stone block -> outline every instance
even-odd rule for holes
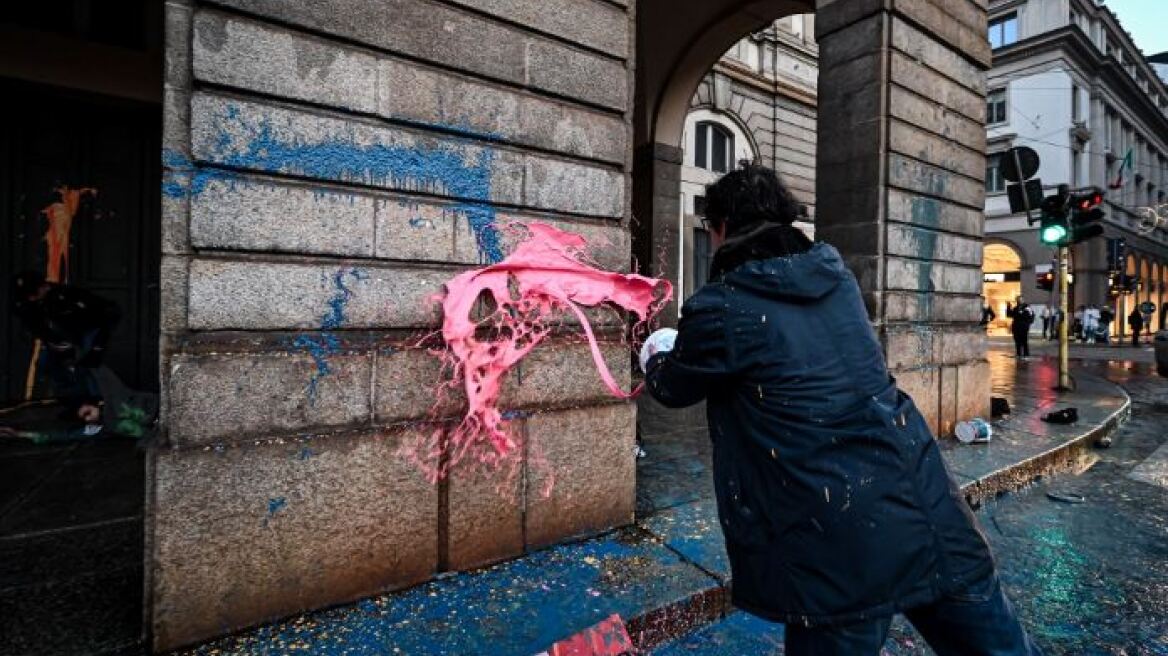
[[[981,314],[977,296],[952,295],[925,291],[912,292],[902,291],[889,291],[884,294],[884,320],[891,322],[951,322],[962,323],[975,322]]]
[[[252,261],[198,259],[192,262],[190,277],[189,327],[198,330],[332,330],[340,328],[401,328],[434,326],[439,321],[439,308],[430,300],[456,272],[436,269],[406,268],[381,268],[332,264],[280,263]]]
[[[988,340],[984,327],[973,325],[965,329],[958,326],[946,326],[941,335],[941,350],[942,362],[947,365],[959,365],[974,362],[984,361],[988,346]],[[970,299],[966,301],[971,305],[980,305],[977,299]]]
[[[879,223],[840,224],[825,223],[816,225],[816,238],[832,245],[842,253],[847,253],[849,257],[874,256],[882,255],[883,246],[882,231]],[[821,195],[820,212],[832,216],[873,216],[875,210],[866,214],[835,214],[841,208]]]
[[[984,69],[990,68],[992,61],[992,52],[986,36],[987,15],[985,10],[965,0],[894,0],[893,6],[896,12],[908,17],[915,23],[923,26],[935,38],[941,39],[944,43],[978,64]]]
[[[962,421],[975,417],[990,418],[991,381],[991,369],[989,363],[983,360],[957,366],[957,420]]]
[[[986,108],[984,94],[978,93],[928,68],[898,51],[893,50],[891,57],[890,81],[925,97],[931,98],[943,106],[956,112],[977,123],[984,123]]]
[[[597,56],[549,40],[532,39],[527,43],[526,60],[526,80],[527,84],[556,94],[622,111],[629,107],[631,88],[628,79],[629,73],[623,62]]]
[[[951,366],[943,366],[940,371],[941,376],[939,402],[940,411],[938,437],[950,437],[954,435],[954,431],[957,420],[958,392],[957,367]]]
[[[507,141],[604,161],[623,164],[626,158],[627,137],[626,126],[621,118],[489,84],[394,59],[384,58],[378,63],[379,113],[388,118],[409,120],[431,125],[443,125]]]
[[[910,224],[916,226],[976,237],[982,237],[984,233],[985,218],[984,211],[971,208],[937,199],[906,192],[896,188],[889,188],[887,197],[889,221]]]
[[[188,314],[188,276],[189,258],[184,256],[170,255],[163,255],[161,259],[159,283],[160,325],[163,332],[177,332],[186,329]]]
[[[242,176],[238,178],[209,180],[191,200],[191,240],[194,247],[208,249],[280,252],[365,257],[374,256],[374,219],[376,199],[369,195],[341,189],[332,190]]]
[[[957,175],[947,170],[895,153],[888,153],[888,184],[893,187],[941,198],[984,213],[984,184],[976,180]]]
[[[264,436],[332,429],[368,422],[371,416],[370,385],[372,373],[372,355],[357,353],[329,353],[320,343],[312,346],[289,344],[287,353],[222,353],[211,355],[176,355],[171,358],[168,391],[171,440],[179,446],[205,445],[222,442],[233,443]]]
[[[380,433],[300,442],[277,442],[220,450],[158,451],[154,461],[155,504],[152,510],[151,553],[154,649],[163,651],[304,610],[336,604],[426,580],[436,571],[438,491],[396,453],[402,436]]]
[[[895,223],[887,223],[886,228],[886,247],[888,254],[924,260],[931,260],[980,267],[982,258],[982,240]]]
[[[611,395],[600,379],[587,344],[555,340],[542,343],[505,375],[499,401],[499,408],[525,410],[600,402],[611,399]],[[466,410],[466,396],[460,384],[449,386],[453,372],[444,369],[441,361],[423,349],[403,349],[396,351],[381,351],[377,357],[375,392],[375,420],[381,424],[420,419],[459,419]],[[616,343],[601,343],[602,353],[617,383],[626,391],[631,387],[631,363],[628,346]]]
[[[593,534],[632,522],[635,503],[635,404],[623,403],[536,414],[526,420],[528,446],[525,526],[528,549],[540,548],[573,537]],[[551,483],[550,494],[543,494]]]
[[[889,122],[888,143],[889,149],[931,164],[951,172],[963,175],[978,181],[983,181],[985,174],[985,160],[983,154],[941,137],[898,120],[894,119]]]
[[[234,17],[216,12],[200,11],[194,21],[193,54],[194,76],[199,80],[287,98],[308,101],[364,113],[374,113],[377,102],[377,73],[376,58],[362,51],[295,32],[266,25],[250,19]]]
[[[973,150],[984,152],[986,144],[986,133],[984,125],[968,119],[929,99],[919,96],[896,85],[889,85],[889,108],[891,116]]]
[[[521,31],[440,3],[423,0],[383,0],[373,3],[362,0],[320,0],[310,3],[290,3],[283,0],[215,0],[215,3],[342,38],[356,41],[393,52],[517,84],[525,82],[525,58],[528,36]]]
[[[955,50],[935,40],[899,17],[894,17],[892,24],[892,46],[919,63],[943,75],[951,80],[968,87],[971,91],[984,96],[986,91],[986,74],[980,67],[972,63]]]
[[[522,25],[622,58],[627,57],[630,20],[628,14],[607,2],[587,0],[453,0],[454,3],[496,16],[506,21]]]
[[[468,201],[522,203],[524,158],[518,153],[453,137],[438,136],[383,124],[376,124],[213,95],[197,94],[192,101],[192,149],[196,159],[235,168],[436,194]],[[192,193],[199,193],[198,182],[192,184]]]
[[[934,435],[938,434],[940,427],[940,402],[939,398],[941,391],[940,385],[941,379],[940,368],[934,367],[928,367],[908,370],[892,370],[899,388],[912,398]]]
[[[164,40],[165,44],[163,66],[163,82],[165,87],[189,90],[191,86],[191,60],[190,39],[192,19],[192,11],[189,3],[181,2],[166,2],[164,12]]]
[[[396,350],[385,349],[378,352],[376,358],[374,389],[374,405],[375,421],[379,424],[416,420],[456,419],[466,412],[466,397],[461,385],[450,386],[453,371],[444,370],[442,361],[424,349],[403,349]]]
[[[587,342],[541,342],[505,379],[500,399],[501,408],[541,408],[602,402],[611,398],[611,394],[601,380]],[[617,384],[627,392],[631,385],[631,347],[621,343],[601,343],[601,353]]]
[[[822,56],[822,60],[846,61],[867,50],[872,50],[882,47],[882,33],[886,15],[882,10],[888,4],[883,0],[818,0],[816,4],[815,26],[816,30],[816,39],[822,44],[826,41],[830,41]]]
[[[941,340],[940,332],[937,328],[921,325],[894,325],[889,326],[883,331],[882,338],[887,367],[894,371],[932,366],[940,362],[939,351]]]
[[[452,471],[448,479],[447,545],[447,568],[451,570],[463,570],[482,566],[521,555],[524,550],[523,495],[521,469],[511,474],[505,466],[497,470],[488,469],[465,462]],[[522,430],[522,421],[507,422],[514,430]]]
[[[377,199],[375,215],[375,256],[382,259],[477,264],[487,259],[467,218],[470,209],[458,204],[411,197]]]
[[[891,256],[886,258],[885,267],[885,281],[888,289],[915,291],[934,291],[947,293],[976,295],[981,293],[983,288],[983,275],[980,268],[954,265],[928,260],[907,259]]]
[[[528,156],[525,163],[524,190],[524,203],[530,207],[543,208],[579,214],[611,218],[623,218],[625,211],[625,176],[623,172],[542,157]]]

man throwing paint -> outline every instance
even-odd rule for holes
[[[786,624],[787,656],[879,655],[894,613],[903,612],[939,655],[1038,655],[1000,587],[990,551],[967,504],[945,469],[937,444],[913,402],[891,379],[854,277],[831,245],[810,242],[793,224],[799,206],[770,169],[750,166],[728,174],[707,189],[707,223],[717,247],[709,282],[685,304],[674,345],[665,334],[650,339],[642,353],[649,393],[668,407],[684,407],[707,399],[718,510],[733,573],[733,603],[754,615]]]

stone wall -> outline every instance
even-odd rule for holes
[[[457,272],[504,257],[515,237],[494,227],[537,219],[583,233],[597,246],[596,259],[613,270],[629,268],[631,12],[623,3],[598,0],[322,0],[312,3],[277,0],[168,0],[164,103],[163,436],[149,456],[147,610],[155,649],[164,650],[277,617],[423,581],[441,571],[472,567],[631,521],[634,502],[634,406],[614,402],[603,389],[584,345],[565,336],[540,346],[508,381],[503,402],[531,457],[515,479],[466,474],[432,486],[400,452],[413,438],[449,428],[460,411],[457,397],[435,406],[435,389],[445,374],[422,340],[437,327],[438,314],[429,300]],[[627,387],[630,365],[616,317],[601,330],[609,365]],[[549,497],[539,493],[548,475],[557,479]]]
[[[984,330],[977,326],[980,308],[982,242],[984,226],[985,72],[992,60],[986,34],[986,0],[819,0],[816,31],[820,55],[817,237],[838,246],[859,279],[869,311],[884,343],[889,364],[901,387],[913,396],[938,435],[951,434],[955,421],[988,414],[990,390]]]

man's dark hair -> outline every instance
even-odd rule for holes
[[[710,223],[717,227],[725,224],[727,238],[751,232],[766,224],[790,225],[803,213],[801,205],[783,185],[774,171],[761,165],[747,164],[741,168],[726,174],[716,182],[707,187],[705,216]]]

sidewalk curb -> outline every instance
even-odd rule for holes
[[[1130,396],[1120,385],[1114,385],[1124,399],[1123,405],[1101,422],[1082,435],[1049,450],[990,473],[960,486],[971,508],[978,509],[987,500],[1025,487],[1042,477],[1079,468],[1088,463],[1090,449],[1097,440],[1114,432],[1130,418],[1132,402]]]

